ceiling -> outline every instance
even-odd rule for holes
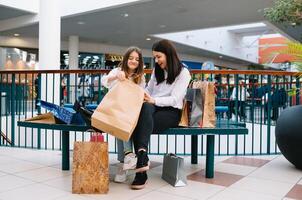
[[[18,17],[24,15],[30,14],[32,13],[28,12],[12,8],[0,5],[0,20],[6,20],[6,19]]]
[[[156,38],[152,37],[153,34],[167,33],[187,30],[202,29],[206,28],[251,23],[263,21],[263,9],[272,5],[273,0],[163,0],[153,0],[132,5],[87,13],[70,17],[62,18],[61,27],[61,33],[62,39],[67,40],[69,35],[78,35],[81,41],[94,42],[123,46],[135,45],[144,48],[149,49]],[[30,37],[38,37],[38,23],[30,26],[14,29],[8,31],[0,32],[0,36],[11,36],[15,33],[19,33],[21,36]],[[183,45],[177,45],[178,50],[182,53],[218,58],[218,54],[195,48],[190,47]],[[8,18],[14,14],[17,16],[23,15],[25,12],[15,12],[8,8],[7,15],[1,12],[5,9],[0,5],[0,19]],[[151,40],[147,42],[146,38],[151,36]],[[234,60],[234,58],[228,57],[223,58],[228,59]],[[78,24],[78,22],[84,22],[84,24]]]

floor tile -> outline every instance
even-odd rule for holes
[[[6,192],[0,193],[0,199],[3,200],[21,200],[19,199],[26,200],[41,199],[46,200],[50,200],[55,198],[62,197],[69,194],[69,193],[47,186],[39,184],[33,184],[28,186],[19,188],[12,190]]]
[[[215,171],[214,176],[214,178],[210,179],[206,178],[205,176],[205,172],[206,171],[202,170],[188,176],[187,178],[190,180],[201,182],[205,183],[218,185],[227,187],[235,183],[241,179],[243,178],[243,176],[232,174],[224,173]]]
[[[215,165],[215,171],[238,175],[245,176],[249,174],[257,169],[256,167],[252,167],[243,165],[232,164],[222,162]]]
[[[175,195],[167,193],[165,193],[158,191],[153,191],[151,192],[146,194],[133,199],[141,200],[145,200],[164,199],[183,200],[191,200],[191,198],[187,198],[182,196]]]
[[[236,189],[245,190],[257,193],[265,194],[274,196],[280,198],[284,197],[287,193],[293,186],[294,184],[283,182],[269,180],[251,177],[245,177],[237,182],[231,186],[229,187],[232,189]]]
[[[63,176],[67,176],[71,174],[71,172],[69,171],[63,171],[58,169],[47,167],[43,167],[45,168],[41,168],[24,172],[18,173],[15,175],[21,177],[38,182],[41,182],[49,180],[58,178]]]
[[[0,177],[3,176],[7,175],[9,173],[5,172],[2,172],[0,169]]]
[[[92,198],[88,196],[85,196],[77,194],[67,194],[69,195],[65,195],[54,199],[52,200],[92,200]]]
[[[14,189],[19,187],[26,186],[32,184],[36,183],[35,182],[22,178],[12,175],[5,175],[0,178],[0,193],[3,192]]]
[[[302,185],[300,185],[296,184],[287,194],[286,197],[295,199],[300,200],[302,200]]]
[[[10,155],[9,157],[10,154],[6,155],[0,155],[0,165],[5,164],[7,164],[18,161],[18,159],[14,158],[13,159]],[[0,149],[0,150],[1,151],[3,148]]]
[[[226,188],[228,189],[226,189],[208,199],[211,200],[243,200],[241,199],[248,200],[280,200],[280,198],[272,196],[273,195],[262,194],[244,190],[234,189]]]
[[[243,165],[253,167],[261,167],[270,161],[268,160],[252,158],[249,158],[237,156],[235,157],[236,156],[232,157],[223,161],[225,163],[235,164],[239,165]]]
[[[211,184],[202,183],[188,180],[188,182],[186,186],[182,187],[174,187],[170,185],[168,185],[159,189],[158,191],[160,191],[164,193],[168,193],[172,195],[175,195],[188,198],[197,199],[206,199],[221,191],[225,189],[225,187]]]
[[[84,195],[82,196],[93,198],[91,199],[108,200],[116,200],[120,199],[125,200],[130,200],[143,195],[147,193],[152,191],[148,186],[144,189],[140,190],[133,190],[130,188],[130,184],[129,182],[125,183],[118,183],[110,182],[108,194],[104,194]]]
[[[69,176],[64,176],[57,178],[42,182],[45,186],[46,185],[62,190],[69,192],[73,191],[72,190],[72,175],[67,175]]]
[[[14,161],[3,164],[5,163],[1,164],[0,165],[0,169],[2,172],[13,173],[18,173],[27,171],[37,169],[44,167],[43,165],[33,163],[21,160],[16,160]]]
[[[281,155],[276,154],[278,155],[268,155],[264,154],[266,155],[248,155],[243,157],[250,158],[260,159],[267,160],[272,160],[280,156]]]
[[[266,179],[291,183],[297,183],[302,177],[302,171],[297,169],[291,164],[282,156],[279,156],[279,157],[273,160],[264,166],[256,170],[250,174],[248,175],[251,177]]]

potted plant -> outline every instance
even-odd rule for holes
[[[275,0],[274,3],[273,7],[264,9],[264,14],[267,19],[272,22],[295,26],[297,25],[301,25],[302,23],[302,0]]]

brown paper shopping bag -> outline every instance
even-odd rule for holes
[[[57,120],[56,120],[53,114],[54,113],[44,113],[46,114],[41,114],[31,118],[25,119],[24,121],[32,122],[37,123],[55,124],[59,121]]]
[[[187,101],[184,101],[184,103],[182,111],[181,119],[178,126],[187,127],[189,124],[188,111],[189,107],[188,109],[188,105]]]
[[[108,144],[104,142],[75,142],[74,145],[73,161],[72,180],[72,193],[81,194],[103,194],[108,192],[109,188],[108,151]]]
[[[205,82],[201,82],[200,88],[202,92],[201,91],[203,100],[204,98],[203,109],[203,115],[201,123],[201,127],[214,128],[216,125],[215,103],[215,87],[214,82],[209,82],[203,81]]]
[[[125,141],[128,141],[136,126],[144,99],[144,91],[142,88],[128,80],[126,80],[118,83],[107,93],[97,108],[94,112],[92,116],[91,125],[96,128],[112,135],[116,137]]]
[[[215,87],[214,82],[200,81],[196,81],[192,83],[192,88],[195,89],[200,89],[200,95],[197,99],[193,99],[193,101],[199,101],[201,102],[201,108],[200,106],[201,111],[197,111],[202,113],[199,124],[200,127],[213,128],[216,126],[215,104]]]

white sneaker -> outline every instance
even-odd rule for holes
[[[135,154],[134,153],[130,153],[125,156],[124,161],[123,170],[127,170],[134,169],[136,168],[137,160],[137,158]]]
[[[118,183],[122,183],[126,182],[127,178],[127,170],[123,170],[123,164],[121,163],[118,167],[117,172],[114,179],[114,182]]]

